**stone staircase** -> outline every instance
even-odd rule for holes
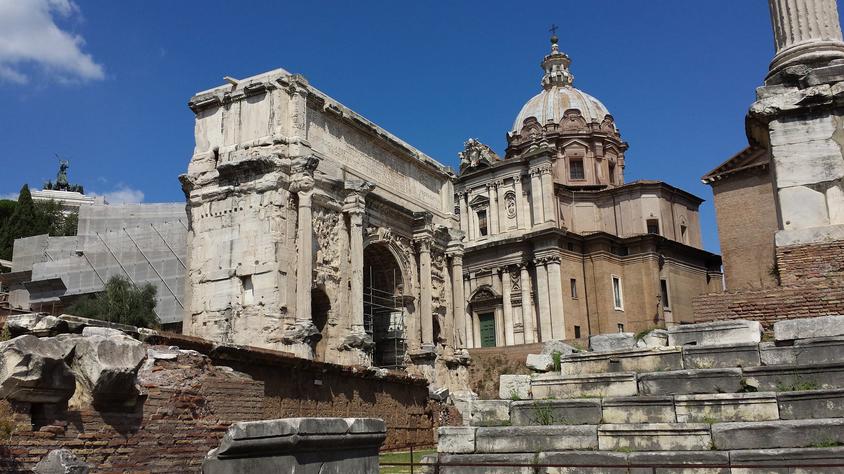
[[[759,323],[736,321],[685,326],[667,331],[668,338],[649,338],[657,343],[651,347],[635,347],[637,341],[616,344],[611,350],[575,353],[554,357],[559,363],[545,373],[501,376],[498,400],[483,400],[455,397],[455,403],[463,415],[465,426],[439,428],[438,459],[443,463],[468,464],[463,466],[440,466],[439,473],[551,473],[616,472],[775,473],[844,472],[844,316],[805,319],[787,328],[774,327],[774,341],[762,342]],[[529,468],[531,463],[565,465],[570,467]],[[681,342],[687,345],[661,346],[659,341]],[[477,466],[485,463],[511,464],[505,467]],[[590,341],[591,347],[606,347],[601,341]],[[787,467],[796,463],[815,467]]]

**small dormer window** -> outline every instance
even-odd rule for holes
[[[615,171],[616,167],[615,163],[611,162],[609,164],[609,183],[611,184],[615,184]]]
[[[575,180],[585,180],[585,175],[583,161],[582,159],[573,159],[569,161],[570,167],[570,179]]]
[[[479,236],[486,236],[488,233],[487,214],[487,210],[479,210],[477,213],[478,218]]]
[[[659,227],[659,223],[658,219],[649,219],[646,221],[647,229],[647,233],[650,234],[654,234],[659,235],[660,233]]]

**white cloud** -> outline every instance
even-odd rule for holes
[[[0,194],[0,200],[12,200],[16,201],[19,195],[19,192],[11,192],[4,194]]]
[[[55,17],[71,18],[78,17],[80,13],[78,6],[70,0],[0,0],[0,81],[23,84],[30,80],[25,69],[33,65],[40,66],[48,74],[60,82],[67,82],[103,79],[105,75],[103,66],[95,62],[91,55],[82,51],[85,41],[81,36],[62,30],[55,22]]]
[[[89,194],[96,197],[101,195],[110,204],[134,204],[143,202],[144,196],[144,192],[140,190],[134,189],[124,184],[120,184],[114,190],[100,194],[96,192],[92,192]]]

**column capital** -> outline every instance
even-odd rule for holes
[[[312,156],[296,158],[291,168],[290,191],[298,194],[307,193],[313,190],[315,183],[313,175],[319,163],[319,158]]]
[[[517,175],[513,177],[514,183],[520,183],[522,178],[522,176],[521,175]]]
[[[420,253],[430,253],[433,242],[433,236],[425,234],[420,234],[422,235],[414,236],[413,241],[418,248]]]

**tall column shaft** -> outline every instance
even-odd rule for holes
[[[541,171],[537,169],[530,170],[531,180],[531,200],[533,211],[532,223],[534,226],[544,222],[543,203],[543,199],[541,181]]]
[[[525,229],[525,219],[524,210],[525,210],[521,176],[516,176],[514,179],[515,194],[516,200],[516,223],[517,229]]]
[[[537,275],[537,293],[540,325],[539,332],[540,341],[547,341],[553,339],[550,308],[550,302],[548,282],[548,276],[546,262],[542,259],[537,259],[535,263]]]
[[[547,263],[548,275],[548,281],[552,329],[553,339],[565,339],[566,334],[564,316],[564,312],[562,294],[562,287],[560,261],[559,258],[549,258]]]
[[[464,301],[464,304],[462,308],[465,322],[466,336],[466,348],[472,348],[476,347],[474,327],[471,312],[469,308],[468,302]],[[471,294],[470,283],[468,278],[464,278],[462,283],[464,298]]]
[[[350,253],[351,275],[350,290],[351,288],[351,328],[353,333],[361,334],[365,333],[364,322],[363,297],[363,209],[356,209],[349,212],[350,224]]]
[[[467,207],[467,222],[468,230],[467,234],[470,241],[477,239],[477,228],[476,215],[473,209],[468,205],[469,199],[469,192],[467,191],[465,195],[465,199]]]
[[[844,46],[837,8],[836,0],[768,0],[774,35],[776,54],[770,68],[772,73],[794,64],[804,64],[825,62],[832,59],[844,57]]]
[[[494,184],[489,184],[488,187],[489,211],[488,209],[489,227],[488,231],[491,236],[499,233],[498,212],[496,185]]]
[[[514,345],[515,341],[514,330],[514,322],[512,305],[511,300],[511,286],[512,286],[509,269],[505,267],[501,269],[503,310],[503,320],[504,344],[508,346]]]
[[[469,227],[467,201],[466,192],[462,192],[458,195],[460,214],[460,228],[468,237],[469,233],[468,229]]]
[[[465,308],[466,307],[464,295],[463,278],[463,270],[462,255],[456,254],[452,254],[452,291],[453,301],[452,316],[455,327],[456,339],[455,346],[458,348],[467,348]]]
[[[522,295],[522,304],[523,326],[525,343],[532,343],[537,341],[536,336],[536,329],[533,300],[532,295],[532,287],[527,264],[522,264],[520,268],[520,280]]]
[[[497,199],[497,209],[498,215],[499,233],[503,233],[507,232],[509,225],[509,220],[506,207],[507,207],[506,196],[506,188],[504,187],[502,182],[497,182],[497,189],[498,194]]]
[[[556,220],[555,218],[554,191],[553,180],[550,166],[542,167],[541,176],[542,197],[543,203],[544,217],[543,222],[552,221]]]
[[[430,238],[424,238],[419,240],[420,284],[421,288],[420,295],[420,317],[422,337],[422,349],[432,350],[434,346],[433,341],[433,324],[432,301],[431,259],[431,243]]]

